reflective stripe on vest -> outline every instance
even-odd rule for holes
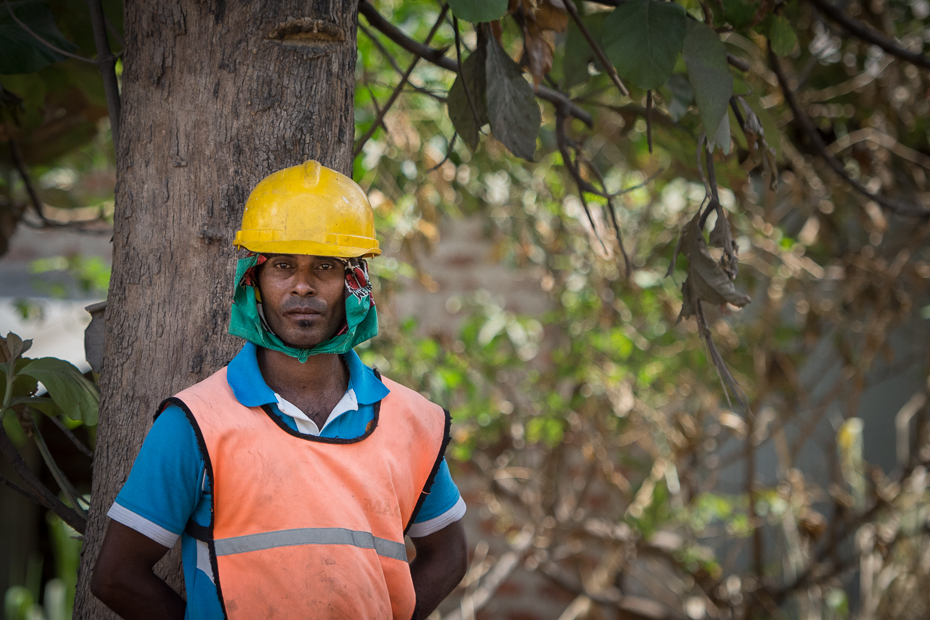
[[[370,533],[342,528],[304,528],[262,533],[215,540],[215,554],[221,556],[258,551],[280,547],[321,544],[338,545],[348,545],[364,549],[373,549],[379,556],[403,561],[407,561],[406,548],[404,544],[386,539],[375,537]]]
[[[186,411],[198,436],[210,480],[214,506],[208,538],[217,589],[227,618],[341,618],[410,620],[417,604],[404,543],[404,532],[418,508],[422,490],[437,470],[448,435],[448,414],[412,390],[383,378],[391,393],[376,406],[375,422],[362,438],[345,440],[310,437],[289,429],[271,411],[241,406],[231,391],[224,369],[169,400]]]

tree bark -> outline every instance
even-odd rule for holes
[[[102,397],[89,523],[83,547],[74,618],[114,617],[89,592],[90,576],[108,520],[105,515],[126,478],[160,401],[181,389],[203,379],[228,362],[240,346],[227,332],[235,254],[231,245],[249,191],[268,173],[312,158],[350,175],[352,166],[354,74],[356,55],[357,3],[352,0],[254,0],[239,3],[153,0],[125,3],[125,49],[114,234],[114,258],[106,318],[105,358],[101,380]],[[182,591],[179,554],[176,548],[159,567],[172,585]]]

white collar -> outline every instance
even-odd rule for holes
[[[349,388],[338,403],[334,406],[322,428],[318,428],[317,424],[296,406],[288,401],[278,394],[274,394],[277,400],[279,410],[283,414],[293,418],[297,426],[297,430],[303,434],[319,436],[323,430],[341,415],[350,411],[357,411],[359,408],[356,395],[353,389]]]

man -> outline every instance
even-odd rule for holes
[[[377,334],[377,320],[365,258],[379,255],[372,210],[363,191],[350,178],[310,161],[275,173],[260,182],[249,197],[235,245],[250,252],[238,265],[229,332],[248,341],[226,368],[164,402],[127,481],[108,514],[111,519],[92,578],[92,592],[123,618],[287,618],[407,619],[427,617],[463,577],[468,557],[461,519],[466,509],[443,458],[449,431],[449,414],[409,389],[382,377],[362,364],[352,348]],[[181,537],[187,603],[151,571],[154,565]],[[417,555],[408,565],[404,535],[410,535]]]

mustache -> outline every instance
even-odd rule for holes
[[[322,314],[326,312],[328,308],[328,304],[324,301],[317,298],[310,300],[297,300],[286,302],[280,307],[279,312],[283,314],[293,311],[308,311]]]

